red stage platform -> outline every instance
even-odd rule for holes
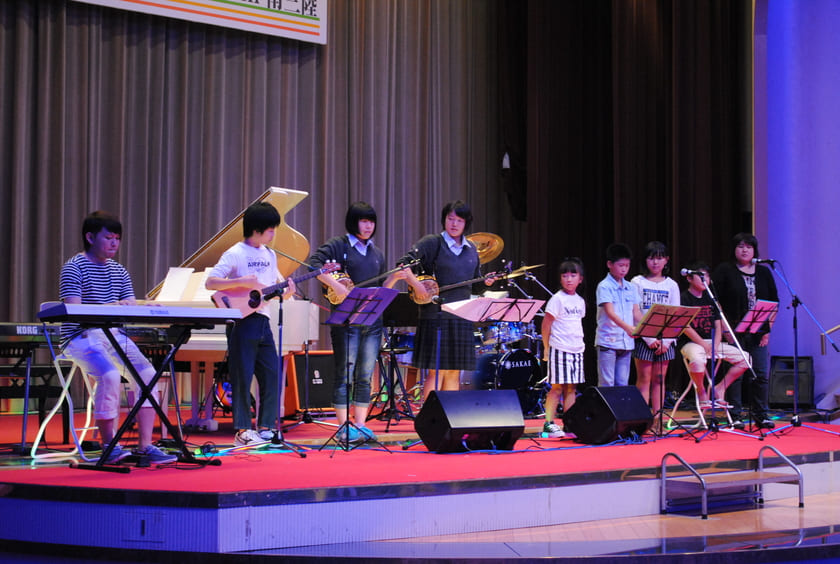
[[[840,479],[835,461],[840,453],[839,426],[810,423],[764,437],[717,432],[699,442],[687,435],[656,438],[648,434],[632,444],[586,445],[567,439],[539,439],[541,420],[526,420],[526,432],[512,451],[435,454],[419,444],[404,450],[405,442],[417,439],[411,419],[392,422],[386,434],[384,421],[368,422],[386,447],[363,446],[350,451],[321,447],[336,429],[326,421],[302,424],[288,430],[285,439],[306,448],[305,459],[289,451],[263,449],[203,455],[199,459],[221,461],[220,466],[175,464],[157,468],[134,468],[126,475],[69,468],[68,462],[41,463],[9,453],[3,458],[0,536],[7,541],[190,553],[235,554],[310,546],[537,526],[659,513],[659,468],[663,455],[673,451],[699,468],[751,468],[761,447],[771,443],[803,470],[806,494],[833,492]],[[222,419],[219,433],[196,433],[186,437],[192,448],[211,447],[222,450],[233,442],[229,420]],[[6,444],[13,448],[20,418],[1,418]],[[793,488],[779,485],[767,487],[766,499],[795,496]],[[61,437],[60,430],[54,429],[47,436]]]

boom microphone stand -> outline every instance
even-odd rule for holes
[[[799,416],[798,410],[799,394],[799,366],[798,343],[798,320],[797,315],[798,307],[801,305],[811,318],[814,323],[820,330],[822,335],[827,338],[836,352],[840,352],[840,349],[828,335],[823,327],[808,308],[799,298],[790,285],[781,268],[777,269],[775,265],[777,261],[770,260],[769,263],[774,273],[776,273],[785,285],[792,299],[791,304],[793,311],[794,359],[794,411],[790,423],[773,430],[767,434],[772,434],[793,427],[798,427],[803,426]],[[839,433],[807,425],[805,427],[815,430],[839,436]]]
[[[716,416],[715,375],[713,374],[711,381],[710,399],[712,404],[711,415],[708,422],[708,431],[695,440],[698,444],[708,435],[719,431],[763,440],[765,436],[763,430],[759,428],[759,437],[732,429],[723,429],[719,428]],[[757,377],[752,367],[752,363],[743,349],[729,323],[718,300],[712,291],[706,277],[701,277],[706,292],[712,301],[713,305],[720,317],[722,324],[732,337],[734,344],[740,352],[743,359],[747,364],[754,380]],[[713,323],[712,328],[712,352],[711,363],[713,372],[716,365],[716,360],[717,348],[715,345],[715,331]],[[752,430],[752,414],[750,414],[750,424]],[[745,377],[742,373],[741,378]],[[723,337],[720,342],[723,343]]]

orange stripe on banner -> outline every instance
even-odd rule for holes
[[[293,32],[317,36],[319,32],[290,27],[249,19],[229,16],[193,9],[181,8],[170,5],[165,5],[144,0],[122,0],[125,2],[154,7],[177,12],[181,12],[210,17],[221,20],[233,21],[266,27],[276,29],[280,29]],[[288,22],[297,25],[312,27],[320,27],[316,24],[299,24],[293,21],[280,18],[265,16],[258,16],[248,13],[225,8],[214,8],[221,11],[226,11],[246,15],[250,18],[257,18],[270,19]],[[185,4],[196,4],[191,2],[179,2]]]

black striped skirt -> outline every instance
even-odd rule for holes
[[[471,321],[455,318],[444,318],[440,320],[440,362],[439,369],[444,370],[475,370],[476,364],[476,355],[474,326]],[[418,324],[414,345],[413,364],[416,368],[436,369],[438,319],[421,319]]]
[[[580,384],[585,382],[583,353],[572,353],[549,347],[548,360],[548,380],[550,384]]]

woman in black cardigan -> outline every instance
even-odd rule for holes
[[[715,270],[712,276],[717,295],[726,318],[733,331],[749,310],[753,309],[757,300],[778,302],[778,293],[772,272],[767,268],[752,262],[760,256],[757,237],[748,233],[739,233],[733,239],[733,260],[722,263]],[[752,418],[762,428],[774,428],[774,422],[768,418],[768,396],[769,390],[768,369],[769,359],[768,344],[773,322],[767,322],[755,333],[737,333],[736,337],[744,351],[751,355],[754,380],[750,371],[745,372],[740,385],[736,383],[728,388],[726,399],[731,405],[736,414],[742,409],[742,390],[746,395]],[[725,338],[732,344],[732,335],[724,334]]]

